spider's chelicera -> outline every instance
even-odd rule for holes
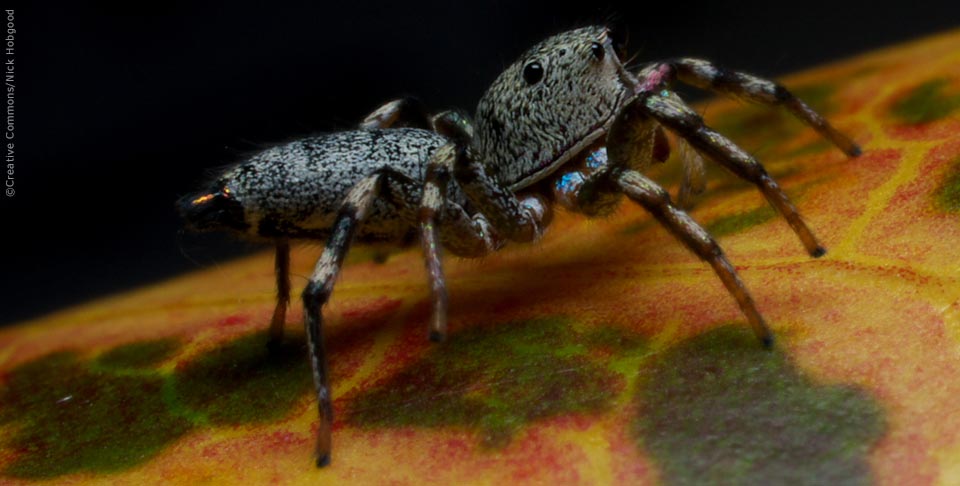
[[[206,191],[180,200],[181,213],[194,229],[225,229],[275,243],[278,298],[270,329],[272,345],[281,341],[289,296],[289,242],[301,238],[328,242],[302,295],[306,330],[320,414],[316,464],[325,465],[330,459],[332,407],[322,329],[322,313],[351,241],[406,244],[421,240],[434,302],[428,336],[439,342],[447,333],[447,292],[441,265],[441,248],[460,257],[480,257],[513,242],[531,242],[541,237],[551,218],[553,204],[589,216],[608,214],[624,196],[645,208],[678,239],[715,270],[764,346],[772,346],[772,336],[748,291],[714,239],[681,208],[704,187],[702,160],[709,159],[757,186],[772,206],[785,218],[811,256],[821,256],[825,251],[783,191],[752,156],[712,129],[670,89],[678,81],[756,102],[784,107],[848,155],[857,156],[860,148],[782,86],[744,73],[726,70],[706,61],[686,58],[648,64],[634,73],[624,66],[620,53],[623,47],[605,26],[583,28],[556,35],[531,48],[497,78],[479,102],[473,121],[453,110],[429,118],[417,102],[409,99],[391,101],[367,117],[359,129],[302,139],[257,153],[219,176]],[[675,132],[687,153],[678,206],[658,184],[641,173],[652,162],[666,160],[669,150],[663,130]]]

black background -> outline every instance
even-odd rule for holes
[[[960,9],[955,2],[899,2],[894,6],[829,2],[651,2],[639,0],[627,3],[417,2],[230,2],[216,3],[136,2],[57,6],[46,1],[4,5],[16,9],[16,197],[0,197],[0,323],[36,316],[99,295],[140,285],[222,260],[255,248],[223,237],[185,234],[181,238],[173,201],[196,188],[209,169],[227,164],[265,145],[316,132],[347,128],[384,101],[409,93],[421,97],[431,108],[472,107],[493,78],[528,46],[555,32],[614,18],[630,32],[630,50],[649,60],[679,55],[702,56],[750,72],[773,76],[960,25]]]

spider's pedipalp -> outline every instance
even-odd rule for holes
[[[626,170],[616,175],[616,182],[620,189],[632,200],[643,206],[647,210],[677,238],[699,257],[710,264],[725,286],[737,302],[741,310],[748,320],[755,334],[765,347],[770,348],[773,342],[773,337],[763,318],[757,309],[752,297],[719,245],[709,234],[685,212],[672,204],[668,192],[650,179],[633,170]]]
[[[478,211],[485,216],[498,234],[511,241],[520,242],[531,242],[539,239],[552,219],[552,209],[548,202],[536,194],[519,196],[488,175],[483,165],[474,160],[466,147],[458,147],[453,171],[456,181],[473,204],[477,206]]]
[[[860,155],[861,151],[858,145],[848,137],[837,130],[823,117],[781,85],[772,81],[741,72],[728,70],[706,60],[686,58],[682,58],[667,62],[674,70],[676,78],[685,83],[704,89],[711,90],[741,98],[751,102],[772,105],[781,105],[801,121],[815,129],[820,135],[826,138],[847,155],[853,157]]]
[[[826,251],[800,216],[798,211],[776,182],[767,173],[763,166],[754,158],[727,138],[705,125],[701,117],[687,105],[675,94],[666,90],[646,96],[638,106],[657,121],[687,141],[691,146],[729,170],[739,177],[756,185],[770,204],[783,216],[800,239],[809,254],[814,257],[822,256]]]

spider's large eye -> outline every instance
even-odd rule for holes
[[[595,58],[599,61],[603,59],[605,54],[605,51],[602,45],[594,41],[591,45],[591,52]]]
[[[526,82],[530,85],[536,84],[538,82],[542,79],[544,72],[542,65],[538,62],[531,62],[526,65],[523,70],[523,77]]]

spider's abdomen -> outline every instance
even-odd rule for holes
[[[234,208],[231,214],[222,213],[221,229],[234,229],[255,237],[325,238],[349,189],[363,178],[385,168],[396,176],[387,179],[384,195],[378,202],[357,237],[373,240],[388,240],[403,237],[416,223],[415,209],[420,200],[422,174],[431,153],[446,142],[442,136],[426,130],[401,128],[347,131],[303,139],[266,149],[227,171],[217,180],[209,198],[199,206],[206,204]],[[204,212],[191,203],[207,196],[201,196],[183,204],[197,214]],[[205,211],[208,229],[217,212]],[[191,224],[190,211],[181,209]],[[238,208],[242,208],[242,217],[238,213]]]

